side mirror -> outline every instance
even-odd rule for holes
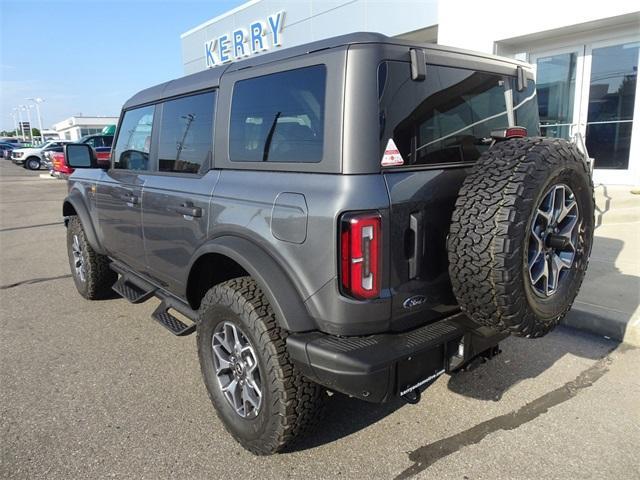
[[[68,166],[74,168],[98,168],[98,164],[93,150],[89,144],[66,144],[64,147],[64,154]]]

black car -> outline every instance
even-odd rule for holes
[[[114,135],[92,134],[94,135],[87,135],[81,138],[77,143],[87,144],[94,148],[94,149],[102,147],[110,147],[112,146]]]

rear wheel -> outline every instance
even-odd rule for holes
[[[554,328],[571,307],[585,274],[592,245],[594,225],[594,208],[593,185],[587,166],[575,145],[560,139],[524,138],[499,143],[482,155],[461,188],[452,219],[448,243],[450,275],[454,292],[462,309],[477,323],[526,337],[542,336]]]
[[[30,170],[39,170],[41,165],[41,161],[39,158],[35,157],[29,157],[25,162],[25,166]]]
[[[289,360],[285,342],[287,332],[279,327],[272,309],[262,292],[251,277],[242,277],[216,285],[205,296],[201,305],[197,331],[197,342],[202,375],[210,397],[218,415],[229,432],[244,448],[258,455],[272,454],[287,449],[315,424],[320,415],[324,393],[320,387],[306,379]]]
[[[117,274],[110,269],[108,257],[96,253],[88,242],[85,233],[77,216],[71,216],[67,226],[67,243],[69,262],[74,282],[79,293],[84,297],[91,300],[105,298],[112,294],[111,288],[117,278]]]

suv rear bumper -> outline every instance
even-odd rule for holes
[[[394,396],[423,384],[427,384],[442,373],[455,370],[482,352],[493,347],[509,335],[478,327],[461,313],[408,332],[381,334],[364,337],[339,337],[318,332],[291,334],[287,339],[287,349],[292,360],[308,378],[330,389],[368,401],[377,403],[387,401]]]

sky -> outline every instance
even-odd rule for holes
[[[27,103],[26,98],[39,96],[45,100],[41,105],[43,128],[49,128],[55,123],[77,114],[108,116],[118,116],[123,103],[137,91],[183,75],[180,35],[193,27],[243,3],[243,0],[109,0],[52,0],[46,1],[24,0],[0,0],[0,130],[13,130],[14,126],[11,114],[13,107]],[[34,108],[31,120],[34,127],[38,127]],[[23,121],[27,120],[25,111]]]

